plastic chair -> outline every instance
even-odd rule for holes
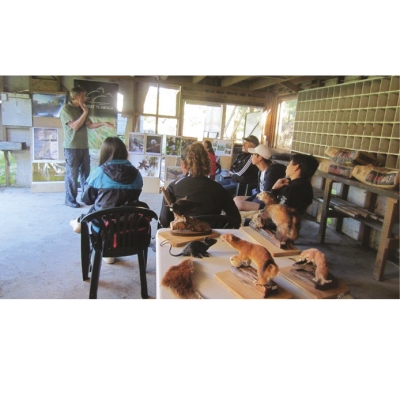
[[[158,219],[157,213],[147,208],[131,206],[125,206],[121,207],[111,208],[91,213],[81,218],[81,256],[82,274],[83,280],[89,279],[89,271],[91,268],[91,277],[89,299],[96,299],[101,266],[103,257],[118,257],[134,255],[138,255],[141,287],[141,297],[144,299],[148,298],[146,272],[148,248],[151,240],[151,227],[150,223],[152,219]],[[89,235],[89,222],[91,225],[91,232]]]
[[[206,222],[210,224],[211,229],[237,229],[241,226],[241,221],[234,218],[230,216],[228,216],[224,214],[220,214],[212,215],[214,214],[210,214],[208,215],[202,215],[194,216],[193,218]]]

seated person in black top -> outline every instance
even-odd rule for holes
[[[310,181],[315,172],[318,168],[319,164],[317,159],[311,155],[299,154],[292,154],[290,157],[290,162],[286,169],[286,177],[278,180],[273,186],[270,193],[275,196],[280,204],[284,204],[295,209],[299,215],[304,214],[313,201],[313,189]]]
[[[259,145],[259,141],[257,137],[251,135],[243,139],[243,145],[242,150],[232,164],[230,171],[230,177],[218,182],[233,195],[237,194],[236,193],[237,185],[241,183],[247,184],[256,183],[257,181],[258,170],[256,166],[252,164],[251,159],[251,154],[249,153],[249,149],[254,148]]]
[[[237,228],[241,223],[241,217],[230,193],[219,184],[208,177],[210,170],[210,160],[207,152],[201,143],[194,143],[182,152],[181,159],[182,170],[185,176],[169,184],[166,190],[172,202],[185,198],[198,204],[187,215],[192,216],[210,214],[221,214],[222,210],[227,215],[237,219]],[[170,222],[174,220],[174,216],[163,197],[159,220],[160,222],[159,227],[170,228]]]
[[[252,196],[235,196],[234,201],[240,211],[254,211],[265,208],[265,204],[257,198],[257,194],[263,191],[270,191],[277,180],[284,177],[286,169],[285,165],[277,163],[273,163],[270,159],[272,154],[268,146],[262,144],[254,148],[249,149],[249,151],[252,155],[251,161],[258,169],[258,185]]]

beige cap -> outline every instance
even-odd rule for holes
[[[259,145],[257,147],[248,149],[248,152],[253,154],[257,154],[264,158],[265,159],[269,160],[270,159],[272,155],[271,151],[268,146],[267,146],[263,144]]]

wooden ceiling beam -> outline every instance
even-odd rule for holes
[[[192,81],[195,85],[196,84],[203,80],[206,76],[194,76]]]
[[[287,82],[280,82],[279,85],[281,85],[291,90],[296,92],[296,93],[300,91],[302,89],[296,85],[289,81],[285,81]]]
[[[267,87],[275,85],[275,84],[285,80],[288,80],[288,78],[282,77],[270,77],[266,78],[262,78],[255,80],[254,81],[250,83],[248,88],[250,91],[255,90],[261,89]]]
[[[252,77],[250,76],[229,76],[231,77],[226,77],[221,80],[221,87],[224,87],[233,85],[240,82],[248,79]]]

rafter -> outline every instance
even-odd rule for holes
[[[229,77],[223,78],[221,82],[221,87],[223,87],[230,86],[245,80],[249,79],[252,76],[231,76]]]
[[[249,90],[256,90],[274,85],[275,84],[291,78],[281,77],[269,77],[267,78],[261,78],[254,81],[249,84]]]
[[[203,80],[206,76],[194,76],[192,81],[194,84],[198,83]]]
[[[293,91],[298,92],[301,90],[298,86],[289,81],[285,82],[280,82],[279,84]]]

